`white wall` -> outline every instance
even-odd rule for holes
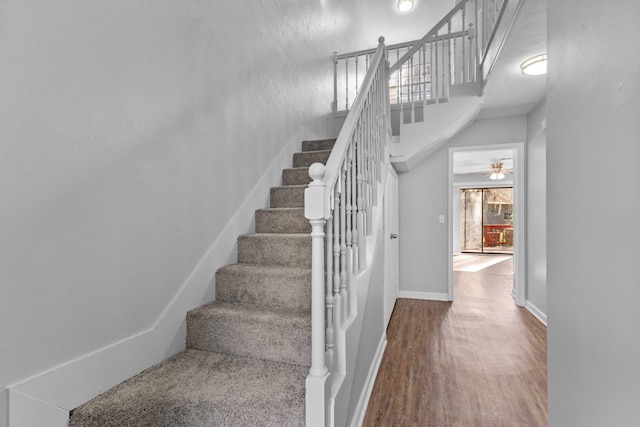
[[[547,305],[547,279],[546,275],[547,269],[546,231],[547,223],[546,200],[546,132],[543,128],[543,122],[546,118],[546,103],[543,102],[527,116],[527,224],[526,244],[527,258],[527,307],[543,321],[546,321]]]
[[[266,169],[293,138],[301,134],[331,136],[332,50],[348,51],[363,43],[359,31],[346,31],[356,11],[338,1],[266,2],[141,1],[61,2],[7,0],[2,5],[0,48],[0,137],[2,144],[0,167],[3,207],[0,211],[0,402],[6,401],[6,386],[83,356],[150,328],[160,317],[233,216]],[[160,360],[184,346],[184,325],[173,325],[175,338],[150,358]],[[206,290],[195,298],[205,301],[214,295],[210,276],[199,287]],[[220,263],[233,259],[235,248],[231,245]],[[0,404],[0,427],[7,419],[5,404]]]
[[[365,35],[364,42],[358,49],[373,48],[378,44],[374,42],[380,36],[385,36],[385,44],[395,44],[420,39],[452,9],[458,1],[454,0],[418,0],[414,2],[414,7],[411,13],[402,13],[397,10],[397,1],[387,0],[354,0],[359,8],[358,16]],[[391,63],[396,61],[395,53],[390,59]]]
[[[448,148],[522,142],[526,141],[526,116],[498,119],[478,120],[471,126],[463,130],[448,143],[408,173],[400,174],[399,181],[399,241],[400,263],[400,294],[409,292],[422,294],[426,297],[446,297],[448,292],[447,225],[438,222],[439,215],[444,214],[447,218],[448,206]]]
[[[640,157],[640,44],[628,42],[640,39],[640,27],[636,24],[640,11],[640,2],[625,0],[612,4],[594,0],[548,1],[548,51],[549,63],[547,101],[547,182],[548,322],[549,426],[636,426],[640,417],[640,305],[640,274],[638,269],[640,232],[640,169],[637,162]]]

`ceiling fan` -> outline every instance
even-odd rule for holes
[[[494,162],[496,163],[491,163],[491,172],[489,175],[489,179],[494,180],[501,180],[505,178],[506,174],[508,174],[512,173],[512,170],[503,169],[504,164],[501,162]]]

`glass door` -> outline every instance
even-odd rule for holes
[[[482,189],[461,189],[460,196],[461,196],[460,205],[460,235],[461,243],[460,247],[462,252],[473,252],[482,253],[483,249],[483,241],[482,228],[483,220],[482,197]]]
[[[513,188],[471,188],[460,190],[460,234],[461,252],[490,253],[513,253]]]

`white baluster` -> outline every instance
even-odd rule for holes
[[[451,20],[449,20],[448,25],[448,34],[449,38],[445,39],[444,43],[446,44],[447,48],[447,58],[446,62],[447,66],[446,75],[446,81],[444,76],[443,77],[443,85],[447,85],[443,87],[443,91],[447,94],[444,98],[448,98],[448,90],[449,86],[452,82],[452,74],[454,71],[452,64],[451,53],[451,40],[450,36],[451,32]],[[443,63],[445,63],[445,60],[443,56]]]
[[[425,120],[427,100],[427,90],[426,67],[426,44],[423,44],[421,50],[421,57],[422,59],[420,71],[422,76],[421,81],[421,95],[423,111],[423,123]]]
[[[333,51],[333,112],[338,111],[338,52]]]
[[[373,185],[372,154],[373,132],[373,106],[371,101],[368,106],[367,121],[367,137],[365,147],[365,182],[366,190],[365,201],[366,235],[369,236],[372,234],[372,225]]]
[[[339,233],[340,237],[339,256],[341,269],[340,270],[340,295],[342,299],[341,313],[343,321],[347,319],[347,308],[349,303],[349,299],[347,267],[347,254],[346,231],[346,202],[343,197],[340,201],[339,213],[340,219],[340,229]],[[341,176],[342,182],[346,182],[346,166],[344,163],[343,166]]]
[[[356,54],[355,59],[355,96],[357,96],[359,87],[358,72],[358,57]]]
[[[475,71],[476,67],[476,62],[474,52],[477,51],[473,48],[473,44],[475,36],[475,28],[473,23],[469,23],[468,34],[468,44],[469,42],[468,53],[469,56],[468,61],[468,81],[473,82],[476,80],[476,75]]]
[[[358,148],[357,143],[357,138],[359,138],[359,127],[356,127],[356,135],[351,143],[351,148],[352,164],[351,168],[352,174],[352,191],[351,195],[352,213],[352,220],[351,224],[352,234],[352,273],[354,274],[360,271],[359,268],[359,258],[358,231],[357,215],[358,209],[357,201],[358,193],[357,168],[358,157],[357,152]]]
[[[462,75],[462,83],[466,83],[468,81],[465,76],[466,74],[466,62],[465,47],[464,38],[461,39],[461,40],[462,68],[461,67]],[[462,31],[464,31],[466,26],[466,6],[463,6],[462,11]]]
[[[399,94],[400,112],[400,119],[399,123],[404,125],[404,106],[403,93],[402,74],[402,70],[404,66],[404,64],[398,68],[399,84],[398,83],[399,90]]]
[[[399,88],[398,90],[399,84],[399,75],[400,71],[399,69],[395,71],[396,81],[396,101],[395,103],[401,102],[399,96]],[[399,52],[400,48],[396,48],[396,62],[398,61],[400,57]]]
[[[365,228],[365,208],[364,204],[365,200],[364,167],[364,138],[356,142],[356,159],[357,181],[357,237],[358,259],[358,272],[362,270],[366,264],[366,256],[365,252],[366,248],[366,243],[364,238]],[[359,132],[362,136],[362,123],[359,124],[360,130]]]
[[[413,94],[414,96],[414,73],[413,60],[414,56],[410,56],[409,75],[408,74],[409,81],[409,102],[411,102],[411,114],[410,123],[415,123],[415,112]]]
[[[348,86],[349,76],[348,65],[349,59],[347,56],[345,59],[345,92],[346,96],[345,103],[345,110],[349,110],[349,95]]]
[[[345,236],[346,242],[348,259],[346,265],[348,275],[350,276],[353,271],[353,259],[352,255],[353,251],[352,244],[352,237],[353,239],[352,228],[353,205],[352,198],[352,180],[353,158],[353,143],[351,142],[347,150],[345,177],[346,187],[346,199],[345,204],[346,216],[345,220],[346,228]]]
[[[435,76],[435,80],[432,84],[432,94],[435,98],[435,102],[439,104],[440,96],[438,83],[438,75],[439,75],[438,71],[439,67],[438,62],[439,55],[438,54],[438,44],[439,44],[437,36],[432,43],[432,55],[434,59],[432,62],[432,66],[431,70],[432,76]]]
[[[474,33],[480,29],[481,25],[478,19],[479,19],[479,2],[482,0],[474,0],[474,20],[475,28]],[[477,59],[479,52],[480,54],[480,49],[478,48],[482,47],[477,43],[480,43],[479,36],[481,35],[477,34],[475,52],[472,54],[475,59]],[[474,63],[474,67],[477,67],[477,61],[475,65]],[[475,69],[474,71],[474,82],[475,80]]]
[[[335,206],[332,210],[332,215],[327,219],[326,228],[326,259],[327,267],[325,293],[326,315],[326,351],[330,362],[333,358],[334,316],[334,298],[332,292],[333,285],[332,283],[333,279],[331,272],[333,269],[333,261],[331,252],[332,248],[332,243],[334,238],[333,227],[333,218],[335,215]]]
[[[342,195],[337,190],[338,184],[336,183],[334,210],[335,221],[334,222],[334,230],[335,240],[333,244],[333,255],[332,253],[334,269],[326,273],[329,275],[333,275],[333,287],[332,292],[340,301],[340,306],[336,306],[336,325],[341,326],[344,318],[341,314],[343,310],[342,306],[343,304],[342,297],[339,293],[341,286],[341,280],[340,271],[341,267],[340,260],[340,242],[341,236],[340,229],[341,225],[340,210],[340,200]]]

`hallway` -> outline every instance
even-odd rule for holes
[[[511,258],[475,272],[454,271],[454,303],[446,302],[398,299],[387,332],[388,342],[373,390],[363,425],[367,427],[417,426],[528,426],[535,427],[547,425],[547,404],[546,329],[528,310],[515,306],[511,294],[513,264]]]

